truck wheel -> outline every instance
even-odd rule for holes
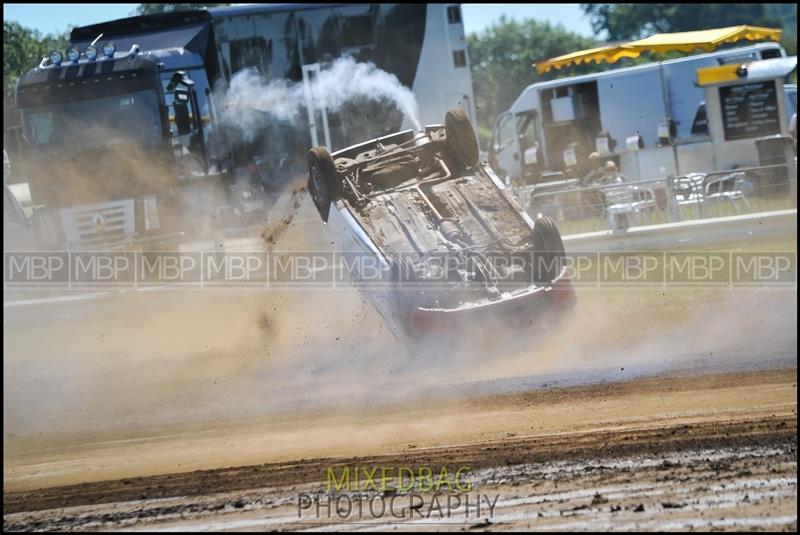
[[[478,163],[479,155],[479,149],[477,139],[471,122],[465,111],[460,108],[452,108],[446,112],[445,122],[447,141],[466,167],[473,167]]]
[[[316,207],[323,221],[327,222],[331,202],[333,201],[336,190],[336,185],[337,175],[332,157],[327,149],[322,146],[310,148],[308,155],[309,175],[308,184],[309,192]]]
[[[560,274],[563,264],[563,258],[565,254],[564,246],[560,234],[554,221],[548,216],[539,215],[535,221],[533,232],[534,236],[534,282],[541,284],[552,282]]]

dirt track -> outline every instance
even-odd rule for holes
[[[585,529],[614,521],[614,527],[775,528],[796,528],[796,368],[780,370],[687,377],[662,377],[612,384],[546,390],[368,411],[356,427],[347,414],[322,412],[298,414],[276,426],[218,430],[219,435],[228,435],[231,450],[254,446],[254,434],[267,444],[280,444],[290,434],[297,449],[294,461],[58,487],[40,491],[4,492],[4,526],[8,529],[82,529],[180,526],[201,529],[297,529],[319,520],[297,517],[297,493],[323,490],[327,466],[468,465],[480,494],[500,495],[492,526],[479,527]],[[136,452],[154,463],[181,444],[183,452],[204,445],[173,438],[138,445],[131,452],[115,447],[118,460]],[[459,529],[477,524],[461,516],[443,525],[441,519],[407,518],[404,522],[423,522],[415,527]],[[281,458],[281,452],[261,450],[262,458]],[[319,432],[335,438],[320,443]],[[346,437],[347,447],[335,448]]]

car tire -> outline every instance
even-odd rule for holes
[[[327,223],[331,202],[335,199],[337,177],[333,159],[327,148],[320,146],[310,148],[308,155],[309,176],[308,181],[308,189],[314,203],[323,221]]]
[[[534,282],[541,284],[550,283],[558,277],[563,266],[565,252],[563,242],[555,222],[548,216],[539,215],[535,220],[533,232],[534,236]]]
[[[411,260],[407,255],[399,255],[392,264],[392,281],[400,284],[407,283],[413,283],[417,282],[417,277],[413,262]]]
[[[453,108],[447,111],[445,118],[445,124],[447,140],[459,158],[466,167],[473,167],[478,163],[479,157],[479,148],[477,138],[471,122],[465,111],[460,108]]]

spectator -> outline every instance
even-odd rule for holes
[[[583,208],[584,216],[598,216],[603,214],[604,207],[603,205],[604,201],[603,194],[599,191],[595,189],[588,189],[580,192],[580,197]],[[603,174],[603,168],[601,164],[600,156],[598,152],[591,152],[587,158],[592,169],[581,181],[581,186],[586,187],[595,186],[600,184]]]
[[[603,170],[600,164],[600,157],[598,152],[593,152],[589,154],[588,159],[589,165],[591,169],[587,175],[585,175],[581,181],[581,185],[588,186],[600,180],[603,174]]]
[[[604,165],[603,172],[600,182],[605,185],[612,184],[622,184],[626,181],[624,176],[620,174],[618,169],[616,163],[609,159]]]

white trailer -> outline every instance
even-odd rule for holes
[[[786,51],[777,43],[760,43],[754,45],[729,49],[682,58],[532,84],[526,88],[509,109],[497,118],[490,149],[490,161],[499,175],[519,181],[536,182],[545,171],[566,171],[578,174],[590,152],[599,152],[601,157],[617,159],[623,173],[632,181],[656,178],[693,171],[711,171],[714,163],[703,156],[707,151],[702,142],[710,140],[705,112],[703,88],[697,83],[696,72],[698,68],[732,64],[738,65],[757,60],[786,57]],[[612,141],[610,146],[596,140],[601,132],[608,133]],[[785,92],[796,92],[796,86],[787,86]]]

